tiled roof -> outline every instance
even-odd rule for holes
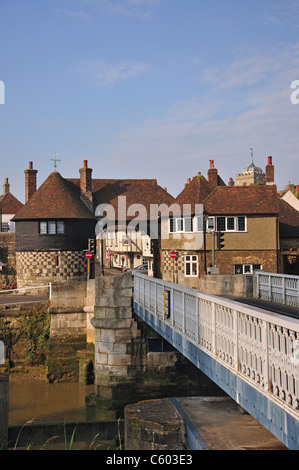
[[[93,202],[95,211],[100,204],[110,204],[114,208],[116,220],[118,217],[118,197],[125,197],[126,211],[132,204],[139,204],[145,207],[148,221],[150,218],[150,206],[153,204],[166,204],[170,205],[174,203],[174,199],[167,191],[157,184],[157,179],[92,179]],[[80,181],[79,179],[68,179],[68,181],[76,187],[79,192]],[[138,212],[136,215],[131,214],[126,220],[133,219],[138,216]],[[140,218],[143,216],[140,213]]]
[[[21,220],[49,218],[55,219],[62,218],[74,218],[87,219],[94,218],[93,214],[80,198],[80,179],[65,179],[57,172],[53,172],[37,190],[13,220]],[[157,184],[157,180],[153,179],[93,179],[92,182],[94,211],[101,204],[111,204],[115,211],[115,218],[118,219],[118,196],[126,196],[126,201],[125,211],[133,204],[141,204],[146,210],[146,215],[149,220],[150,216],[150,204],[173,204],[174,198],[165,190]],[[138,212],[135,214],[131,214],[127,219],[134,219],[138,216]]]
[[[93,213],[91,212],[80,198],[78,193],[74,189],[72,185],[57,172],[53,172],[49,176],[28,201],[13,219],[15,221],[19,220],[38,219],[65,219],[69,218],[84,219],[93,219],[94,217]]]
[[[7,194],[0,196],[0,202],[2,214],[17,214],[18,211],[22,209],[23,205],[18,199],[9,192]]]
[[[196,175],[198,176],[193,177],[190,182],[185,184],[185,187],[181,193],[177,197],[175,201],[178,204],[182,207],[185,204],[191,204],[191,210],[194,211],[195,204],[201,204],[213,190],[213,188],[210,184],[205,178],[205,177],[201,175]]]
[[[277,193],[277,189],[275,185],[259,185],[255,186],[251,185],[249,186],[224,186],[216,187],[204,202],[204,207],[207,212],[212,215],[216,215],[259,214],[277,214],[278,216],[280,210]]]
[[[284,200],[278,197],[280,211],[279,212],[279,224],[280,236],[283,238],[288,238],[299,237],[299,212],[293,207]]]

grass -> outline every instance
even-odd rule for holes
[[[76,426],[74,429],[71,436],[70,442],[68,442],[66,433],[66,429],[64,425],[64,436],[65,446],[65,450],[72,450],[73,445],[74,441],[75,431],[76,433]]]
[[[89,446],[88,450],[114,450],[116,451],[124,449],[124,445],[121,440],[120,425],[120,417],[118,420],[118,432],[116,437],[109,441],[105,441],[97,438],[101,435],[96,434]],[[61,450],[76,450],[76,445],[75,438],[77,427],[74,428],[70,436],[67,435],[66,426],[64,424],[64,449]],[[24,423],[19,432],[13,447],[10,447],[9,443],[4,442],[0,442],[0,450],[18,450],[18,446],[21,434],[25,426],[32,424],[34,422],[34,418]],[[56,440],[60,438],[60,436],[53,436],[46,441],[39,449],[32,449],[33,445],[35,447],[37,446],[32,442],[27,442],[25,446],[25,450],[52,450],[47,448],[50,445]]]

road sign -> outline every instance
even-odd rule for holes
[[[93,256],[94,255],[90,252],[86,252],[85,255],[85,256],[87,259],[91,259]]]
[[[170,252],[170,256],[173,260],[174,259],[177,257],[177,253],[175,251],[171,251],[173,252]]]

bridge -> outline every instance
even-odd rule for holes
[[[137,272],[134,276],[134,294],[133,298],[134,312],[221,388],[243,408],[291,450],[299,450],[299,319],[270,312],[255,306],[248,306],[235,301],[208,294],[141,274]]]

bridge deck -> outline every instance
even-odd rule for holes
[[[203,372],[249,413],[290,449],[299,450],[299,365],[298,350],[299,318],[292,318],[254,306],[245,305],[240,302],[206,294],[171,283],[139,274],[134,275],[134,312]]]
[[[187,435],[188,445],[191,450],[288,450],[283,444],[255,419],[250,415],[242,411],[240,407],[230,398],[208,397],[186,397],[181,398],[173,398],[172,400],[182,418],[185,422]]]

